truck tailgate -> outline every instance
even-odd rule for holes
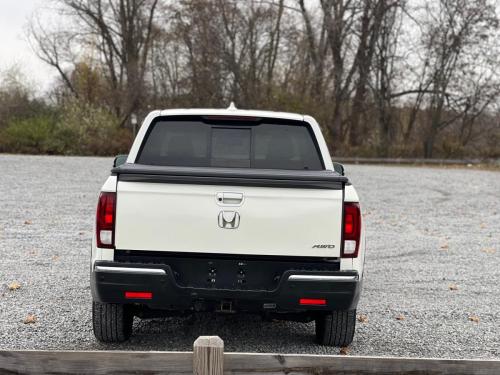
[[[116,231],[116,249],[211,253],[269,255],[285,255],[335,257],[339,256],[340,247],[342,207],[342,190],[326,190],[221,186],[205,185],[157,184],[138,182],[125,182],[119,181],[118,187]],[[220,204],[217,199],[218,193],[227,193],[242,194],[242,202],[239,206]],[[219,215],[224,215],[222,224],[226,228],[221,228]],[[234,220],[233,213],[238,213],[239,219]]]
[[[336,188],[308,188],[294,187],[268,186],[269,180],[259,186],[245,186],[231,185],[219,176],[214,181],[223,181],[225,184],[213,184],[209,181],[202,184],[189,184],[189,179],[180,184],[177,178],[173,184],[167,180],[173,174],[143,174],[135,173],[118,176],[115,243],[117,249],[156,251],[264,255],[340,257],[343,199],[343,184]],[[200,179],[199,172],[194,174]]]

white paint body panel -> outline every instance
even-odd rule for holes
[[[115,246],[119,249],[211,253],[262,255],[339,257],[340,253],[340,234],[342,211],[342,190],[326,190],[200,185],[124,182],[119,181],[118,190]],[[221,211],[236,211],[241,216],[238,229],[219,228],[218,216]],[[243,194],[243,201],[240,206],[222,205],[215,199],[219,192],[237,192]],[[333,245],[333,248],[312,248],[318,244]]]
[[[347,202],[352,202],[354,203],[359,202],[359,198],[356,191],[352,185],[346,185],[345,188],[344,197],[344,201]]]
[[[101,189],[101,192],[116,192],[117,178],[116,176],[109,176],[105,183],[104,184]]]

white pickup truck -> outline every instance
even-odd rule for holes
[[[131,337],[133,317],[147,318],[207,311],[226,313],[248,312],[261,314],[266,318],[306,322],[315,320],[317,343],[344,347],[352,342],[356,323],[356,309],[362,285],[365,240],[358,197],[354,188],[343,174],[343,167],[332,162],[319,126],[313,117],[287,113],[230,109],[184,109],[153,111],[145,119],[126,159],[117,156],[110,176],[104,184],[99,197],[91,256],[91,280],[93,303],[93,327],[96,338],[103,342],[121,342]]]

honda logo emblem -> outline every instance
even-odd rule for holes
[[[218,224],[220,228],[227,229],[235,229],[239,227],[240,220],[240,216],[238,212],[232,211],[221,211],[218,216]]]

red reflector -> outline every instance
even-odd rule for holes
[[[125,298],[130,299],[152,299],[152,293],[150,292],[136,292],[126,291],[125,294]]]
[[[301,298],[299,301],[300,305],[326,305],[326,299],[315,299],[305,298]]]

